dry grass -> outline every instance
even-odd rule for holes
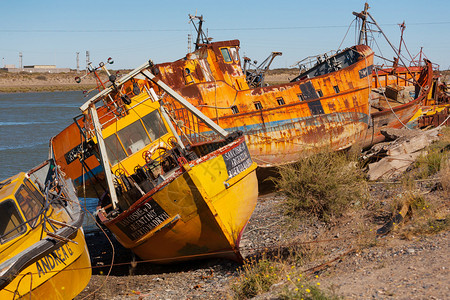
[[[87,76],[82,80],[81,84],[77,84],[74,80],[76,76],[81,76],[85,74],[83,70],[78,73],[74,71],[66,73],[30,73],[26,72],[14,73],[4,72],[0,72],[0,93],[29,92],[41,92],[62,91],[85,90],[89,90],[96,86],[96,81],[94,76]],[[100,76],[103,81],[107,80],[107,77],[101,71]],[[119,72],[124,75],[125,70],[123,70]]]
[[[240,268],[238,277],[232,284],[231,288],[234,299],[249,299],[259,295],[270,291],[272,295],[276,295],[276,299],[342,299],[333,292],[321,289],[318,276],[305,278],[299,270],[298,263],[299,260],[298,253],[292,249],[283,249],[289,252],[287,255],[278,255],[274,256],[265,252],[258,258],[252,258],[245,261],[243,266]]]
[[[239,271],[239,276],[232,286],[232,290],[234,294],[234,299],[246,299],[251,298],[268,291],[272,285],[280,280],[281,272],[280,272],[284,265],[270,260],[264,255],[260,260],[252,258],[244,262],[244,264]]]
[[[296,163],[288,166],[279,167],[280,178],[275,180],[277,187],[287,196],[283,206],[286,215],[296,218],[299,217],[314,216],[321,220],[328,222],[334,217],[340,216],[351,204],[360,204],[366,200],[368,196],[367,184],[362,171],[353,156],[342,153],[331,152],[329,153],[323,153],[307,157],[302,159]]]
[[[441,131],[441,135],[439,140],[433,143],[425,149],[422,155],[419,156],[413,166],[412,173],[415,178],[424,179],[439,173],[441,169],[445,168],[449,164],[450,156],[450,127],[444,127]]]
[[[447,198],[447,199],[450,198],[450,160],[448,159],[444,162],[439,174],[440,180],[444,194]]]

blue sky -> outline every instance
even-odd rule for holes
[[[254,0],[238,1],[174,1],[115,1],[80,0],[36,1],[26,0],[18,1],[0,0],[2,15],[0,22],[0,52],[1,64],[19,65],[19,52],[23,52],[23,65],[44,64],[54,64],[58,67],[76,68],[76,52],[80,52],[80,68],[85,68],[85,51],[90,51],[91,60],[95,65],[111,56],[115,60],[114,69],[137,67],[149,59],[157,63],[175,60],[184,57],[187,52],[187,34],[196,35],[192,25],[188,23],[188,14],[203,15],[208,34],[215,41],[237,39],[241,40],[241,56],[245,55],[255,60],[262,61],[273,51],[280,51],[284,54],[274,60],[273,67],[289,67],[305,57],[337,49],[341,43],[354,17],[352,11],[362,11],[365,1],[355,0],[331,1],[327,0],[315,1]],[[433,0],[425,1],[407,0],[392,1],[378,0],[369,2],[370,12],[380,25],[393,44],[398,48],[400,32],[398,23],[406,22],[405,40],[412,55],[417,54],[423,45],[426,56],[445,70],[450,67],[450,16],[450,0]],[[380,34],[374,34],[383,56],[392,58],[393,54]],[[348,47],[355,43],[355,31],[353,26],[349,31],[343,45]],[[374,47],[375,51],[379,53],[378,47]]]

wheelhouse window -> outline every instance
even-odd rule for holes
[[[234,114],[238,114],[239,112],[239,110],[237,106],[236,105],[232,105],[234,106],[231,106],[232,113]]]
[[[256,110],[262,110],[263,109],[262,105],[260,101],[256,101],[258,102],[254,102],[254,107],[255,105]]]
[[[8,199],[0,203],[0,243],[2,244],[22,234],[26,231],[26,227],[18,209],[13,200]]]
[[[112,165],[114,165],[125,158],[126,158],[126,155],[124,150],[118,139],[116,134],[114,134],[110,136],[106,138],[105,137],[105,142],[107,154],[110,161]]]
[[[152,141],[153,141],[168,133],[166,128],[161,118],[160,114],[158,110],[156,110],[142,118],[142,121]]]
[[[303,94],[297,94],[297,96],[299,100],[300,101],[304,101],[305,100]]]
[[[112,165],[114,165],[128,156],[138,152],[153,141],[168,133],[159,113],[160,112],[156,110],[140,119],[139,119],[130,125],[118,131],[117,133],[110,136],[105,139],[108,157]]]
[[[26,219],[31,227],[34,227],[38,221],[41,213],[44,207],[44,200],[43,196],[39,193],[29,180],[25,180],[24,184],[20,186],[17,192],[16,191],[15,197]]]
[[[232,47],[228,50],[230,50],[231,56],[234,61],[234,62],[238,63],[239,61],[239,57],[238,50],[234,47]]]
[[[281,97],[276,99],[279,106],[280,105],[284,105],[285,103],[284,99]]]
[[[340,90],[338,86],[333,86],[334,90],[336,93],[340,93]]]
[[[130,155],[137,152],[143,148],[150,143],[150,140],[144,129],[144,128],[140,120],[138,120],[124,128],[118,131],[118,136],[123,145],[125,149],[127,154]]]
[[[229,52],[229,49],[227,48],[221,48],[220,50],[224,59],[225,62],[232,62],[231,56]]]

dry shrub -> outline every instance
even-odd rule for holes
[[[324,221],[328,221],[333,217],[342,215],[345,210],[353,203],[355,204],[360,203],[366,200],[368,196],[368,188],[362,171],[359,167],[354,157],[345,153],[327,152],[307,157],[300,159],[297,163],[279,168],[280,177],[274,180],[278,188],[286,195],[286,199],[283,204],[284,212],[289,216],[295,217],[310,216],[314,216]]]
[[[315,283],[309,283],[303,280],[294,283],[295,287],[288,289],[287,287],[284,292],[279,295],[279,299],[288,300],[292,300],[296,299],[301,300],[339,300],[344,298],[338,295],[333,291],[326,291],[319,288],[320,282]]]
[[[450,161],[448,158],[443,164],[443,166],[440,171],[440,180],[444,193],[445,197],[450,197]]]
[[[248,299],[267,292],[271,292],[271,298],[278,299],[342,299],[332,291],[328,290],[322,290],[317,275],[313,278],[309,277],[305,278],[297,266],[298,258],[297,249],[286,249],[287,255],[282,255],[273,256],[265,252],[258,258],[247,259],[244,264],[240,269],[238,278],[233,282],[231,287],[234,299]]]
[[[399,210],[400,204],[408,205],[409,209],[408,214],[404,217],[409,217],[404,221],[407,223],[400,231],[400,232],[404,238],[410,240],[414,236],[434,234],[450,229],[450,215],[446,214],[444,209],[442,211],[442,205],[437,206],[436,203],[427,201],[426,195],[420,192],[420,190],[416,188],[416,184],[412,176],[405,176],[402,181],[403,191],[401,195],[399,196],[398,201],[393,201],[398,203],[397,210]],[[441,173],[448,168],[441,169]]]
[[[235,299],[247,299],[255,297],[257,295],[268,291],[273,284],[279,281],[280,277],[280,269],[282,266],[278,263],[269,259],[265,255],[260,259],[251,259],[245,260],[240,272],[239,276],[235,283],[231,286],[233,291]]]
[[[450,128],[444,127],[441,131],[439,140],[434,142],[426,148],[424,152],[417,159],[413,166],[413,172],[415,177],[424,179],[436,174],[447,165],[450,158]]]

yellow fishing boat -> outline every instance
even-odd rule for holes
[[[240,260],[239,239],[255,207],[258,193],[256,173],[256,164],[252,160],[241,132],[229,133],[217,125],[151,73],[152,63],[147,63],[117,80],[114,76],[109,76],[110,85],[80,107],[82,115],[76,122],[51,140],[52,154],[65,173],[75,179],[83,177],[87,184],[93,184],[99,199],[97,214],[99,221],[109,229],[123,246],[130,249],[143,259],[161,263],[213,256],[217,256]],[[177,121],[171,111],[171,107],[166,105],[168,98],[184,106],[186,115],[184,122]],[[198,134],[200,127],[210,128],[210,134]],[[100,67],[107,71],[102,63]]]
[[[72,299],[82,291],[90,281],[91,275],[91,268],[89,255],[81,226],[84,216],[72,185],[61,177],[58,170],[53,161],[49,160],[27,173],[20,173],[0,183],[0,299],[15,299],[27,297],[34,299]]]

